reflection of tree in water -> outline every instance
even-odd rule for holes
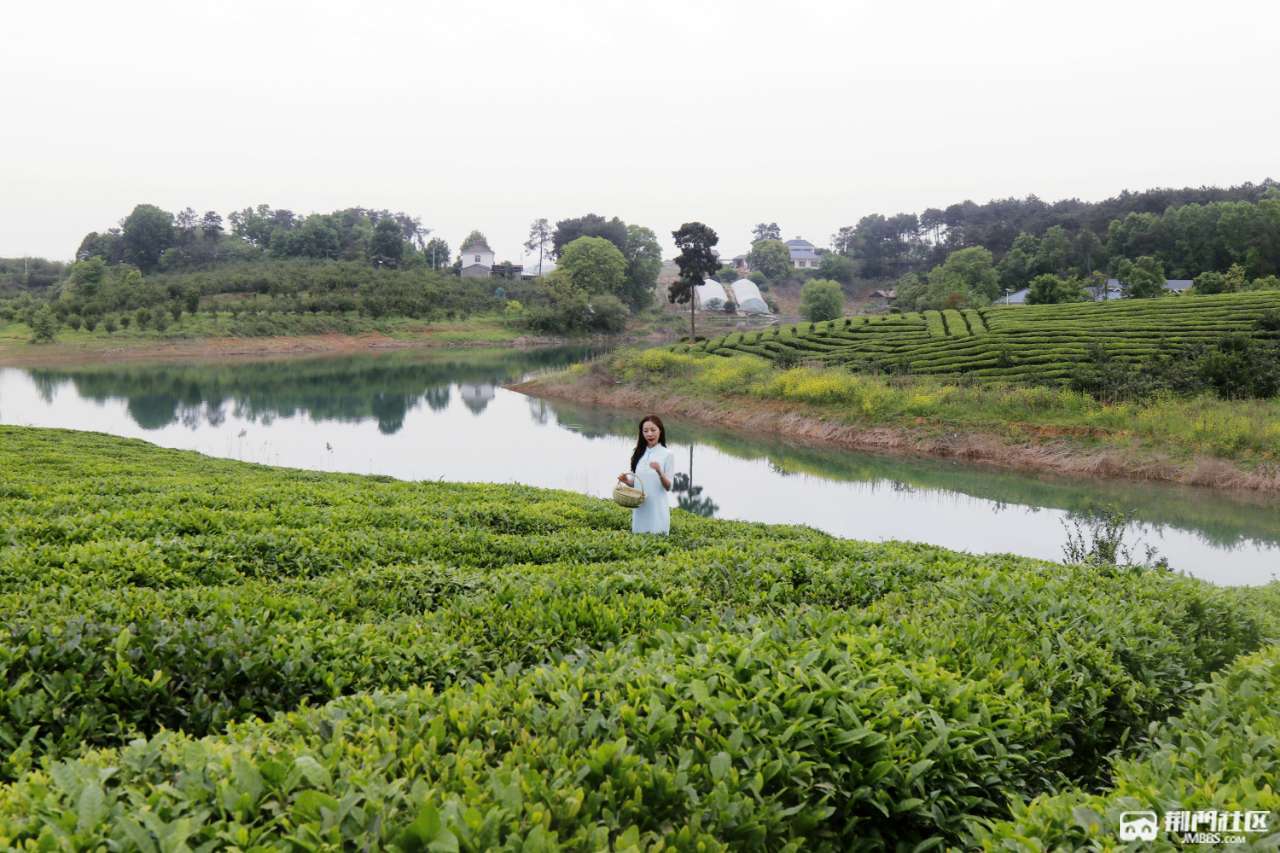
[[[719,510],[719,506],[707,496],[702,495],[703,487],[694,485],[692,480],[694,447],[691,443],[689,450],[689,473],[680,472],[673,475],[672,482],[672,491],[677,494],[677,504],[679,508],[694,514],[709,518],[714,516]]]
[[[359,422],[373,418],[384,435],[402,430],[408,412],[423,401],[435,412],[449,407],[452,383],[464,383],[473,387],[466,405],[478,415],[495,396],[496,386],[522,377],[531,370],[566,365],[594,354],[585,348],[560,348],[529,353],[516,351],[487,352],[442,358],[435,354],[395,353],[355,357],[255,362],[145,366],[98,366],[65,370],[36,370],[28,372],[39,394],[50,404],[57,387],[71,381],[80,397],[100,402],[122,398],[130,415],[141,428],[154,431],[178,422],[193,428],[203,421],[214,427],[225,423],[229,412],[240,418],[266,424],[278,417],[306,415],[315,421]]]
[[[66,380],[61,377],[39,374],[32,372],[31,378],[39,396],[47,404],[51,404],[55,393],[59,385],[60,385]]]
[[[127,408],[128,413],[141,428],[147,430],[160,429],[176,421],[179,402],[174,396],[159,394],[139,394],[128,399]]]
[[[547,425],[551,420],[553,412],[546,400],[532,396],[528,396],[527,400],[531,416],[534,422],[543,426]]]
[[[403,427],[405,416],[413,404],[413,400],[407,396],[391,394],[378,393],[374,396],[371,406],[373,415],[377,418],[379,431],[384,434],[393,434],[397,432]]]
[[[429,388],[425,391],[423,396],[428,406],[432,411],[437,412],[443,411],[447,409],[451,400],[451,385],[447,384]]]

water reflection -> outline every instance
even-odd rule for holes
[[[708,496],[703,494],[703,487],[694,485],[693,478],[695,445],[690,444],[688,448],[688,471],[673,474],[671,491],[676,494],[678,508],[705,517],[714,517],[720,507]]]
[[[483,413],[500,387],[530,371],[569,364],[593,354],[593,349],[576,347],[526,353],[492,352],[442,358],[416,353],[395,353],[338,359],[326,358],[222,364],[115,365],[68,369],[36,369],[28,372],[41,400],[51,405],[59,388],[69,383],[80,398],[102,403],[123,398],[130,418],[143,430],[154,431],[179,423],[193,430],[202,425],[219,426],[226,420],[228,407],[236,418],[268,426],[275,418],[304,415],[315,421],[359,422],[373,418],[381,434],[392,435],[403,429],[407,414],[424,402],[431,411],[442,412],[450,406],[454,384],[467,408],[477,416]]]
[[[245,461],[420,479],[525,483],[607,496],[633,445],[639,414],[577,407],[518,395],[501,387],[531,371],[571,363],[590,353],[583,349],[524,353],[513,350],[442,354],[397,352],[354,357],[192,365],[111,365],[59,370],[0,370],[0,422],[99,430]],[[696,515],[803,524],[854,538],[925,541],[972,551],[1003,551],[1058,559],[1065,539],[1064,525],[1110,508],[1127,511],[1137,520],[1129,532],[1155,546],[1177,568],[1230,583],[1264,583],[1280,566],[1280,513],[1275,502],[1170,487],[1023,475],[924,459],[909,459],[823,450],[666,419],[675,465],[672,505]]]

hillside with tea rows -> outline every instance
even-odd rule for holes
[[[519,486],[465,485],[277,469],[215,459],[97,434],[0,426],[0,847],[7,849],[826,850],[1010,844],[1037,833],[1069,846],[1080,833],[1072,808],[1108,815],[1136,789],[1175,803],[1206,784],[1196,763],[1169,760],[1206,742],[1240,744],[1213,766],[1225,808],[1274,808],[1275,749],[1264,749],[1268,710],[1280,701],[1280,583],[1260,589],[1223,588],[1168,572],[1065,566],[1011,556],[973,556],[918,544],[844,541],[804,528],[720,521],[674,512],[670,538],[634,537],[626,511],[591,497]],[[1221,712],[1226,695],[1248,695],[1238,714]]]
[[[1074,368],[1095,356],[1100,346],[1108,357],[1123,363],[1137,364],[1162,351],[1217,343],[1227,335],[1242,334],[1258,340],[1280,341],[1280,292],[1261,291],[1240,294],[1032,306],[1004,306],[854,317],[754,331],[738,332],[693,344],[676,344],[675,351],[721,354],[747,353],[782,362],[812,361],[864,371],[899,371],[919,374],[966,375],[984,379],[1058,383],[1066,380]]]

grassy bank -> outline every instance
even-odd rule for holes
[[[558,342],[528,335],[510,327],[500,316],[488,315],[448,321],[427,321],[408,318],[373,319],[353,317],[337,325],[327,321],[310,323],[306,317],[286,317],[284,326],[258,329],[256,334],[239,334],[230,317],[202,315],[184,317],[161,332],[154,329],[119,329],[109,335],[101,326],[93,331],[62,328],[53,343],[31,343],[31,330],[23,323],[0,324],[0,364],[17,366],[82,362],[103,358],[126,360],[173,357],[219,357],[229,355],[269,355],[278,354],[340,352],[419,347],[478,347],[526,343],[532,345]]]
[[[1186,482],[1201,485],[1272,490],[1280,489],[1280,399],[1231,401],[1205,396],[1187,398],[1161,394],[1142,401],[1103,403],[1086,394],[1064,388],[921,376],[891,377],[855,374],[838,367],[806,366],[782,369],[761,358],[747,355],[719,356],[656,349],[622,352],[521,386],[520,390],[553,397],[659,411],[716,424],[750,428],[854,448],[949,456],[1022,468]]]
[[[1070,567],[1012,557],[975,557],[914,544],[840,541],[806,529],[717,521],[674,512],[671,538],[635,538],[626,511],[594,498],[522,487],[438,484],[265,468],[93,434],[0,427],[1,690],[0,845],[140,848],[172,846],[351,848],[534,848],[845,849],[858,845],[972,844],[977,822],[1015,818],[1009,804],[1109,780],[1112,754],[1143,755],[1137,734],[1182,712],[1196,683],[1280,636],[1280,586],[1231,590],[1167,573]],[[1249,763],[1236,767],[1238,807],[1254,806]]]

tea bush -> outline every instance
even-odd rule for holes
[[[1121,849],[1118,836],[1121,812],[1155,810],[1159,816],[1173,810],[1260,811],[1270,813],[1268,831],[1246,837],[1261,849],[1275,846],[1280,794],[1274,785],[1280,777],[1280,715],[1280,646],[1274,645],[1240,660],[1216,676],[1185,714],[1156,728],[1144,755],[1117,760],[1111,770],[1112,783],[1104,794],[1073,791],[1040,797],[1027,804],[1015,803],[1011,819],[979,827],[976,839],[987,850]],[[1162,832],[1154,842],[1148,842],[1143,849],[1185,850],[1176,833]]]
[[[0,777],[0,847],[91,849],[262,848],[443,849],[640,847],[798,849],[971,844],[973,827],[995,827],[1013,803],[1106,781],[1113,756],[1133,751],[1138,735],[1179,712],[1193,685],[1280,634],[1280,585],[1244,592],[1164,573],[1065,566],[1009,556],[969,556],[919,544],[844,542],[805,528],[714,521],[676,511],[670,538],[634,538],[625,511],[601,500],[525,487],[429,483],[263,468],[87,433],[0,427]]]
[[[913,374],[966,375],[982,380],[1066,384],[1111,397],[1139,395],[1161,387],[1184,392],[1211,390],[1226,396],[1270,396],[1276,394],[1275,316],[1280,309],[1280,292],[1259,291],[1196,297],[1035,306],[1007,306],[897,314],[830,328],[810,323],[789,327],[767,347],[752,345],[737,334],[707,341],[689,350],[724,355],[746,352],[790,365],[805,356],[858,371],[877,372],[887,366]],[[1140,367],[1163,353],[1168,365],[1141,383]],[[1098,353],[1105,353],[1106,369],[1099,366]]]

